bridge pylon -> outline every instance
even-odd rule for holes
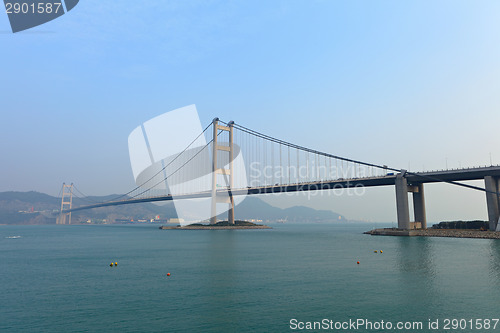
[[[500,177],[486,176],[484,178],[485,183],[486,195],[487,208],[488,212],[489,228],[492,231],[500,231],[499,219],[500,217],[500,198],[498,194],[500,190]]]
[[[234,179],[233,164],[234,154],[233,131],[233,126],[234,122],[229,122],[227,126],[219,125],[219,119],[215,118],[213,121],[212,164],[212,190],[211,213],[210,224],[214,224],[217,223],[217,203],[224,203],[229,204],[228,217],[228,221],[230,224],[234,224],[234,199],[232,194],[232,190],[234,186]],[[226,186],[224,186],[228,191],[228,196],[217,196],[217,189],[218,175],[223,175]],[[218,155],[219,151],[226,152],[229,154],[229,169],[225,168],[219,168],[218,163]],[[218,139],[219,131],[227,131],[229,135],[229,145],[220,145]]]
[[[397,214],[398,220],[398,229],[408,230],[413,229],[427,229],[426,217],[424,193],[424,188],[422,183],[413,184],[409,185],[405,176],[407,171],[402,169],[401,173],[397,174],[395,182]],[[409,191],[413,196],[414,220],[416,222],[410,222],[408,196]]]
[[[72,182],[69,186],[64,183],[63,183],[62,193],[61,204],[61,208],[60,213],[56,220],[56,224],[71,224],[71,212],[67,213],[63,213],[63,210],[70,209],[72,208],[73,187],[73,183]]]

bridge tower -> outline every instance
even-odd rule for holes
[[[485,185],[485,189],[489,192],[486,192],[486,198],[487,204],[489,225],[489,229],[493,231],[500,229],[499,221],[500,215],[500,198],[498,194],[500,190],[500,177],[486,176],[484,177]]]
[[[69,213],[63,213],[63,210],[72,208],[73,187],[73,183],[72,182],[69,186],[64,183],[63,184],[62,193],[60,214],[56,220],[56,224],[71,224],[71,212]]]
[[[397,174],[395,183],[396,195],[396,200],[398,223],[398,229],[408,230],[417,228],[417,223],[420,223],[420,227],[423,229],[427,229],[426,218],[424,188],[422,183],[408,185],[406,177],[405,178],[406,170],[402,170],[401,173]],[[413,228],[410,220],[409,213],[408,194],[410,191],[413,195],[414,221]]]
[[[232,194],[232,190],[234,185],[233,160],[234,159],[233,128],[234,121],[229,122],[227,126],[219,125],[219,119],[214,117],[213,124],[213,135],[212,168],[212,188],[211,215],[210,224],[214,224],[217,223],[217,203],[225,203],[229,204],[228,219],[229,224],[234,224],[234,199]],[[217,196],[217,185],[218,175],[223,175],[225,180],[226,188],[228,188],[227,196],[223,195]],[[229,169],[225,168],[219,168],[218,163],[218,155],[219,151],[226,152],[229,154]],[[219,145],[218,138],[218,131],[227,131],[229,135],[229,145]]]

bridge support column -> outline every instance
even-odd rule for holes
[[[229,173],[230,171],[229,180],[229,194],[228,192],[229,199],[228,222],[230,224],[235,224],[234,213],[234,198],[232,194],[232,191],[234,187],[234,170],[233,166],[234,154],[234,147],[233,128],[234,122],[230,121],[228,124],[229,128]]]
[[[216,208],[217,200],[217,192],[216,194],[217,186],[217,158],[218,160],[217,154],[218,150],[217,148],[218,128],[217,130],[218,124],[218,118],[214,118],[212,125],[213,129],[212,153],[212,178],[211,201],[211,213],[210,224],[217,224],[217,212]]]
[[[64,210],[73,208],[72,207],[72,202],[73,182],[71,185],[67,185],[63,182],[61,204],[61,208],[59,217],[56,218],[56,224],[71,224],[71,212],[67,213],[63,213]]]
[[[211,213],[210,224],[217,224],[217,203],[224,203],[229,204],[228,215],[228,224],[234,224],[234,199],[232,194],[232,190],[234,186],[233,161],[234,156],[233,131],[233,126],[234,122],[231,122],[226,126],[219,125],[219,119],[215,118],[213,121],[213,134],[212,171],[212,190]],[[229,154],[229,169],[219,168],[218,165],[218,152],[221,151]],[[217,195],[217,189],[218,175],[224,176],[225,180],[224,179],[225,184],[224,189],[227,189],[227,197],[224,195]],[[227,131],[229,135],[229,140],[228,145],[219,145],[218,137],[219,131]]]
[[[500,216],[500,209],[499,211],[500,203],[500,199],[498,195],[494,193],[486,192],[486,197],[488,214],[489,224],[489,229],[493,231],[497,229],[498,220]],[[500,188],[500,178],[489,176],[484,176],[485,184],[485,188],[487,191],[498,192]]]
[[[395,180],[396,200],[397,211],[398,225],[398,229],[410,230],[409,210],[408,199],[408,189],[407,180],[404,176],[404,172],[397,175]]]
[[[415,222],[421,222],[421,226],[422,230],[427,228],[426,219],[425,203],[424,194],[424,189],[423,184],[414,185],[413,198],[414,214]]]

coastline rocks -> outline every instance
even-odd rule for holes
[[[403,230],[392,228],[385,229],[375,229],[364,233],[366,234],[375,235],[398,236],[410,236],[433,237],[443,237],[466,238],[498,239],[500,239],[500,232],[492,231],[485,231],[470,229],[432,229],[410,230]]]

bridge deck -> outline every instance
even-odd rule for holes
[[[309,182],[293,184],[281,185],[280,184],[256,187],[250,187],[242,189],[233,189],[232,196],[291,192],[325,190],[340,189],[360,187],[369,187],[395,185],[396,178],[396,174],[389,174],[384,176],[330,180],[326,181]],[[446,181],[457,181],[480,180],[487,176],[500,177],[500,166],[485,167],[451,170],[411,173],[406,176],[409,184],[428,183],[432,183]],[[64,210],[63,213],[66,213],[95,208],[147,202],[190,199],[211,197],[211,191],[179,195],[167,195],[143,198],[138,198],[101,203]],[[220,189],[217,193],[224,193],[228,190]]]

